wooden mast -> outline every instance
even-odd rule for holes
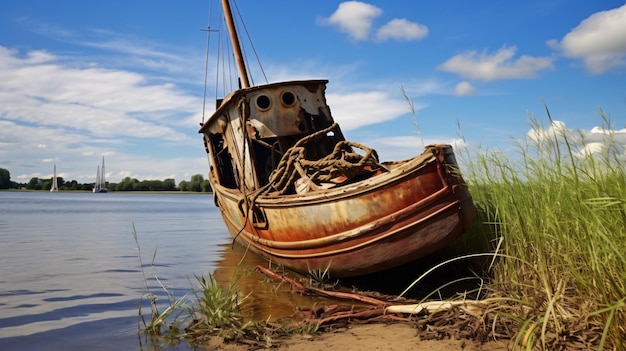
[[[238,68],[240,76],[240,80],[241,88],[249,88],[250,85],[246,68],[240,44],[234,23],[230,6],[229,0],[222,0],[222,5],[224,10],[226,21],[228,27],[231,40],[233,47],[235,57],[237,61]]]

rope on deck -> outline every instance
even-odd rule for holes
[[[340,183],[353,177],[363,172],[364,166],[371,166],[371,170],[383,168],[379,163],[376,151],[362,144],[350,141],[339,141],[330,154],[318,160],[308,160],[305,144],[325,135],[337,127],[336,122],[329,127],[312,134],[300,140],[283,155],[277,167],[270,176],[268,186],[264,188],[266,193],[275,192],[282,195],[292,192],[298,179],[303,179],[311,189],[323,189],[322,183]],[[353,148],[363,150],[364,154],[356,153]]]

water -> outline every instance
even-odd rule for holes
[[[139,326],[138,307],[141,302],[143,312],[149,322],[150,301],[142,298],[148,290],[159,297],[158,303],[161,312],[168,304],[166,289],[178,299],[190,293],[195,282],[194,276],[212,274],[225,290],[233,280],[241,296],[247,296],[241,306],[244,319],[257,321],[274,320],[292,316],[297,308],[347,302],[300,295],[293,292],[288,284],[271,282],[252,270],[257,265],[269,265],[266,261],[237,245],[231,246],[231,239],[210,194],[163,194],[117,193],[100,194],[77,192],[0,192],[0,350],[22,351],[57,350],[187,350],[192,348],[184,342],[174,346],[148,340],[146,336],[137,332]],[[418,276],[441,259],[426,258],[416,267],[342,282],[345,286],[396,294],[403,290]],[[422,287],[416,296],[421,298],[443,283],[435,281],[433,285]],[[448,273],[440,275],[447,281],[455,279]],[[138,244],[133,235],[133,226],[138,238]]]
[[[145,281],[162,302],[167,301],[162,284],[178,298],[191,291],[194,275],[225,271],[221,275],[226,281],[229,277],[229,267],[239,264],[242,254],[230,248],[230,237],[210,194],[139,194],[117,193],[99,194],[76,192],[0,192],[0,350],[141,350],[147,348],[138,337],[138,305],[146,292]],[[183,344],[159,349],[184,350],[188,347]],[[140,251],[148,281],[144,279],[139,260]],[[150,308],[148,301],[143,299],[143,312],[148,313]],[[249,257],[247,264],[254,265],[259,258]],[[139,246],[133,236],[133,225],[137,234]],[[154,255],[155,266],[150,265]]]

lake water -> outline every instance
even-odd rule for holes
[[[160,304],[168,301],[162,285],[178,299],[191,291],[196,275],[213,274],[226,285],[236,266],[263,264],[256,255],[244,254],[242,247],[230,245],[231,240],[210,194],[158,194],[116,193],[100,194],[76,192],[0,192],[0,350],[185,350],[189,348],[184,342],[176,346],[146,345],[138,333],[138,307],[146,290],[139,259],[140,251],[150,291],[159,296]],[[245,293],[256,289],[250,301],[266,300],[256,305],[249,303],[244,312],[249,317],[283,316],[291,314],[299,298],[285,291],[281,297],[267,284],[259,284],[261,277],[243,282]],[[150,303],[143,299],[143,311],[149,320]],[[133,225],[138,238],[138,246],[133,236]],[[156,251],[155,264],[150,265]]]
[[[210,194],[169,194],[58,192],[0,192],[0,351],[79,350],[188,350],[192,348],[183,341],[177,345],[165,345],[160,341],[151,341],[137,330],[141,325],[138,316],[140,303],[145,317],[150,321],[150,302],[144,297],[148,291],[157,295],[160,312],[168,305],[168,293],[180,298],[191,292],[197,275],[213,275],[222,288],[227,289],[234,275],[239,296],[247,296],[241,307],[244,318],[257,321],[274,320],[294,315],[295,308],[337,303],[333,300],[300,295],[292,291],[288,284],[272,282],[251,269],[259,264],[267,266],[267,262],[238,245],[231,245],[231,239]],[[426,269],[446,258],[428,256],[412,267],[350,281],[342,281],[343,286],[398,294]],[[416,290],[414,297],[421,298],[444,282],[455,280],[454,274],[439,272],[436,279]],[[138,244],[133,235],[133,230],[137,234]],[[139,259],[140,255],[143,263],[143,273]],[[193,293],[188,302],[193,303]],[[463,261],[464,270],[469,266]]]

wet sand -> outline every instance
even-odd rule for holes
[[[400,323],[388,324],[375,323],[377,324],[361,324],[351,325],[348,329],[343,328],[335,332],[328,332],[312,335],[294,335],[276,340],[264,349],[281,350],[315,351],[324,350],[358,351],[365,350],[389,351],[402,350],[454,351],[503,351],[510,350],[510,341],[492,341],[482,344],[468,340],[456,340],[452,339],[438,340],[420,340],[415,328],[407,324]],[[253,349],[247,345],[227,344],[215,339],[203,346],[205,350],[243,351]]]

